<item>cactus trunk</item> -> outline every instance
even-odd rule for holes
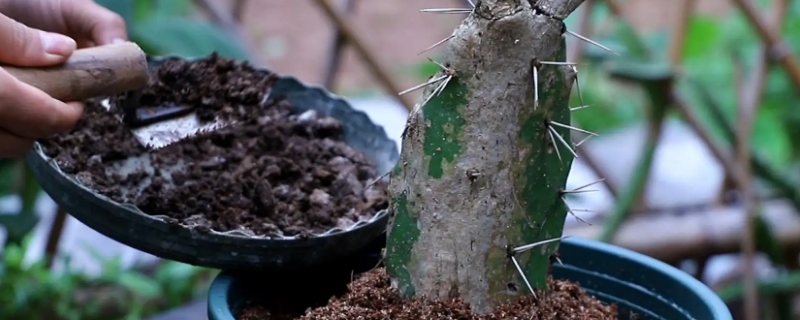
[[[573,159],[571,151],[548,131],[549,121],[570,124],[569,98],[575,75],[567,65],[538,65],[538,107],[534,103],[533,65],[538,61],[565,61],[564,20],[582,1],[558,0],[523,1],[519,0],[482,0],[454,32],[454,37],[445,44],[442,62],[455,75],[442,90],[409,116],[403,139],[401,157],[391,176],[390,190],[392,215],[385,259],[386,268],[396,286],[406,297],[421,296],[434,299],[463,298],[476,312],[485,313],[528,292],[528,287],[508,256],[508,248],[560,237],[568,210],[562,199],[562,193]],[[545,289],[551,255],[558,248],[556,242],[516,255],[517,260],[533,288]],[[567,128],[553,126],[565,142],[571,142]],[[439,84],[430,84],[423,94],[423,102],[434,92]],[[434,77],[446,75],[448,71],[442,71]]]

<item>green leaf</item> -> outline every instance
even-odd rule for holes
[[[747,18],[741,12],[734,12],[725,19],[722,23],[724,30],[723,37],[728,45],[737,48],[746,47],[750,47],[761,44],[760,40],[753,29]]]
[[[22,212],[19,214],[35,215],[34,211],[37,198],[40,193],[41,189],[34,175],[29,166],[25,164],[24,168],[23,185],[21,197],[22,197]]]
[[[3,256],[4,266],[8,268],[23,269],[23,262],[25,253],[20,246],[16,245],[6,246],[3,251]]]
[[[423,81],[427,80],[432,75],[436,74],[441,68],[435,63],[426,60],[426,61],[412,65],[411,68],[398,68],[398,71],[406,74],[420,78]]]
[[[623,20],[618,22],[615,36],[623,45],[626,58],[632,58],[633,60],[642,61],[648,60],[650,56],[650,50],[645,41],[633,26],[632,26]]]
[[[791,271],[767,280],[763,280],[759,281],[758,288],[759,294],[769,297],[775,294],[784,293],[790,293],[797,292],[800,287],[800,271]],[[734,283],[715,290],[718,296],[725,302],[730,302],[743,297],[745,289],[742,281],[738,281]]]
[[[129,24],[134,20],[134,10],[135,0],[96,0],[96,4],[97,3],[106,8],[118,14]]]
[[[39,221],[39,216],[34,214],[25,214],[23,210],[22,212],[10,215],[0,215],[0,224],[6,229],[7,233],[6,244],[19,244],[35,227]]]
[[[685,69],[689,73],[687,77],[682,77],[678,82],[679,91],[687,98],[689,106],[693,107],[703,125],[716,141],[725,141],[726,137],[721,126],[718,125],[720,117],[711,110],[718,110],[722,112],[722,120],[731,123],[735,120],[736,95],[733,90],[733,83],[729,80],[732,76],[731,63],[730,57],[724,56],[709,60],[694,58],[685,60]],[[705,68],[699,67],[704,65],[705,60]]]
[[[649,47],[650,57],[647,62],[655,62],[666,61],[668,58],[668,49],[671,43],[672,37],[668,30],[658,30],[647,33],[643,40],[648,49]]]
[[[14,159],[0,159],[0,197],[10,194],[14,192],[13,188],[13,184],[15,175],[15,163]]]
[[[165,16],[185,16],[191,13],[192,6],[192,2],[189,0],[179,0],[161,1],[163,0],[153,1],[151,0],[152,4],[151,5],[153,11],[157,14]]]
[[[784,41],[789,44],[793,52],[797,52],[800,48],[800,4],[796,1],[792,1],[790,7],[790,13],[786,13],[786,20],[783,26]]]
[[[153,0],[134,0],[133,11],[133,22],[131,25],[148,19],[154,16],[154,15],[158,15],[158,11],[153,9],[156,4]]]
[[[789,164],[792,152],[792,146],[783,121],[783,110],[775,109],[761,108],[756,116],[753,129],[752,144],[758,152],[762,154],[764,158],[769,159],[775,166],[785,166]]]
[[[84,248],[94,260],[98,263],[102,264],[102,273],[101,278],[107,281],[112,281],[118,277],[123,271],[121,265],[121,261],[119,257],[111,258],[107,258],[100,254],[93,246],[83,243]]]
[[[191,265],[172,261],[166,261],[155,271],[154,278],[161,282],[167,283],[171,281],[178,281],[192,278],[200,269]]]
[[[572,118],[583,129],[601,134],[633,123],[643,118],[641,106],[645,103],[642,98],[640,88],[633,88],[623,87],[610,79],[607,75],[597,68],[588,67],[581,71],[581,76],[579,77],[581,93],[584,103],[588,103],[591,107],[581,109],[571,113]],[[580,98],[577,94],[577,86],[570,98],[570,105],[578,107],[581,103]]]
[[[694,14],[690,20],[685,41],[685,45],[683,55],[688,58],[690,57],[705,56],[706,59],[710,58],[708,54],[714,48],[719,45],[720,39],[720,31],[719,22],[713,18],[698,14]]]
[[[590,63],[597,63],[609,60],[615,60],[620,59],[642,61],[643,59],[637,58],[634,49],[631,49],[630,45],[621,40],[617,37],[605,37],[597,36],[594,40],[622,55],[622,57],[613,54],[604,49],[594,45],[587,45],[583,46],[584,56]]]
[[[231,40],[229,35],[211,23],[182,17],[173,17],[155,16],[131,27],[131,34],[142,44],[154,49],[159,54],[172,54],[187,57],[197,57],[207,55],[216,51],[222,56],[230,58],[244,60],[248,59],[246,52],[238,44]]]
[[[756,242],[756,246],[758,250],[767,254],[771,261],[776,264],[784,264],[785,258],[783,252],[784,252],[780,242],[776,238],[771,227],[766,222],[763,218],[761,208],[758,208],[757,214],[754,217],[754,233]]]
[[[159,296],[160,290],[159,284],[154,280],[136,272],[123,272],[117,280],[120,284],[126,287],[135,294],[145,298],[154,298]]]
[[[172,0],[168,1],[140,0],[96,0],[97,3],[122,16],[128,25],[133,25],[140,21],[148,19],[154,16],[183,16],[190,13],[191,3],[189,0]]]
[[[118,257],[114,257],[102,262],[103,268],[103,279],[106,279],[108,281],[112,281],[117,278],[121,276],[124,272],[122,265],[121,259]]]

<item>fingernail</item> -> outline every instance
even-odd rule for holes
[[[113,44],[117,44],[129,42],[125,40],[120,38],[115,38],[110,42]]]
[[[40,32],[40,37],[43,46],[46,53],[63,56],[70,56],[75,49],[77,45],[75,41],[71,38],[61,34],[46,32]]]

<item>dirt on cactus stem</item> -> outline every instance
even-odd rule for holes
[[[383,268],[378,268],[361,275],[348,286],[347,291],[330,299],[326,305],[319,306],[319,301],[312,303],[312,307],[300,314],[282,313],[275,312],[274,307],[255,304],[249,305],[238,314],[237,320],[348,320],[352,319],[367,320],[507,320],[516,319],[539,320],[618,320],[617,306],[606,304],[589,295],[576,283],[560,280],[548,279],[549,291],[537,293],[536,298],[532,295],[525,296],[512,303],[500,306],[491,314],[481,315],[471,312],[469,305],[457,299],[438,301],[417,298],[403,299],[398,292],[390,287],[390,279]]]
[[[284,97],[267,95],[275,79],[273,75],[256,70],[248,64],[213,55],[195,61],[168,60],[152,72],[150,85],[142,91],[141,102],[144,106],[160,106],[166,104],[195,106],[200,121],[212,121],[215,117],[237,123],[210,133],[200,134],[154,151],[140,144],[127,127],[118,120],[122,113],[113,102],[109,113],[97,100],[86,101],[85,113],[71,132],[40,141],[47,156],[53,158],[64,172],[75,176],[83,184],[120,203],[133,204],[147,214],[167,216],[169,222],[191,225],[199,230],[236,231],[255,236],[305,236],[326,231],[334,227],[347,227],[359,220],[367,219],[388,205],[385,183],[369,184],[377,178],[376,167],[364,154],[343,143],[343,126],[338,120],[308,112],[301,115],[293,114],[292,107]],[[140,165],[131,166],[131,159],[136,159]],[[126,171],[120,169],[122,163],[128,163]]]

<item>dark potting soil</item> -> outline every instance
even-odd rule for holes
[[[371,183],[377,178],[376,167],[365,155],[347,146],[342,140],[342,124],[334,118],[318,116],[311,112],[293,116],[292,107],[284,97],[270,95],[269,91],[275,79],[273,75],[258,71],[246,63],[230,60],[213,54],[197,61],[168,60],[152,73],[149,86],[142,91],[141,104],[145,106],[188,105],[196,107],[196,114],[201,121],[212,121],[215,117],[237,123],[209,133],[203,133],[154,151],[143,146],[119,119],[123,112],[112,103],[111,112],[106,111],[97,100],[86,101],[85,113],[72,132],[40,141],[47,155],[55,159],[64,172],[75,175],[85,185],[118,202],[134,204],[147,214],[168,216],[178,222],[218,231],[239,230],[248,234],[300,236],[323,232],[335,227],[347,227],[359,220],[367,219],[388,205],[385,183]],[[125,175],[114,167],[128,158],[149,158],[152,170],[149,174],[142,166]]]
[[[589,295],[575,283],[567,281],[548,279],[548,285],[550,290],[522,297],[515,302],[500,306],[491,314],[479,315],[472,312],[469,305],[458,299],[443,301],[436,301],[417,298],[403,299],[398,292],[390,287],[390,280],[382,267],[360,275],[356,280],[349,284],[346,292],[335,296],[324,305],[318,301],[309,301],[313,307],[300,314],[292,314],[282,310],[276,311],[279,304],[272,300],[270,305],[250,304],[237,315],[237,320],[348,320],[352,319],[369,320],[507,320],[515,319],[536,320],[618,320],[617,306],[606,304]]]

